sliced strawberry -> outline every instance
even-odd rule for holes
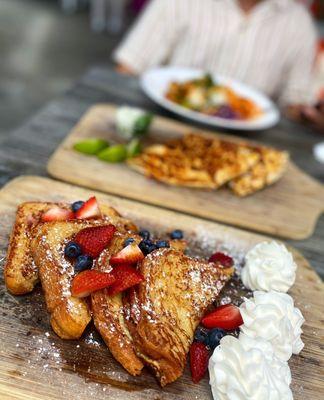
[[[111,257],[110,262],[112,265],[121,264],[133,264],[144,259],[144,255],[138,245],[134,242],[125,247],[120,251],[118,253]]]
[[[135,268],[126,264],[122,264],[117,266],[113,269],[112,273],[116,280],[114,284],[108,289],[108,294],[112,296],[117,294],[125,290],[138,284],[144,280],[144,278],[142,274],[138,272]]]
[[[57,206],[54,206],[42,214],[41,219],[43,222],[64,221],[73,219],[75,217],[73,211],[61,208]]]
[[[74,241],[75,242],[80,245],[83,254],[89,255],[94,258],[97,258],[103,250],[107,247],[111,240],[116,230],[115,226],[111,225],[98,226],[96,227],[90,227],[83,229],[75,236]]]
[[[209,262],[220,264],[224,267],[228,267],[229,268],[233,266],[234,264],[233,258],[221,252],[216,252],[209,258]]]
[[[101,213],[96,197],[91,197],[90,199],[86,201],[83,205],[76,213],[76,218],[78,219],[82,219],[97,218],[101,217]]]
[[[203,343],[199,342],[193,342],[190,349],[190,367],[191,371],[192,379],[194,383],[198,383],[204,376],[206,372],[208,367],[209,357],[209,352],[207,348]]]
[[[238,307],[232,304],[228,304],[219,307],[209,314],[205,316],[202,320],[202,324],[207,328],[221,328],[225,330],[232,330],[237,328],[244,323]]]
[[[115,282],[116,278],[111,273],[107,273],[101,272],[94,270],[87,270],[80,273],[75,276],[72,282],[71,288],[71,292],[72,296],[80,298],[85,297],[92,293],[96,291],[107,287],[111,285]]]

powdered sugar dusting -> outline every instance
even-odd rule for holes
[[[42,295],[38,289],[32,295],[21,298],[16,298],[3,291],[0,302],[5,307],[9,307],[15,310],[15,320],[8,322],[12,336],[10,350],[17,358],[12,376],[16,375],[25,379],[29,382],[38,382],[46,385],[48,395],[54,397],[67,397],[72,400],[81,398],[112,399],[125,398],[125,389],[129,399],[137,399],[142,397],[137,391],[145,392],[146,398],[159,399],[171,399],[180,398],[178,393],[173,394],[172,390],[163,392],[158,387],[153,376],[145,371],[142,377],[134,378],[127,374],[112,357],[96,331],[91,326],[81,340],[64,342],[51,331]],[[236,247],[230,240],[223,242],[224,238],[214,239],[218,235],[209,232],[202,226],[195,226],[192,233],[186,238],[189,243],[188,253],[193,256],[207,258],[216,251],[221,251],[233,256],[235,263],[236,274],[217,300],[217,304],[226,304],[230,302],[241,303],[242,296],[249,295],[240,281],[239,276],[244,257],[244,252]],[[71,270],[71,264],[63,257],[63,248],[57,248],[62,256],[62,271],[66,272]],[[200,275],[193,269],[189,278],[198,283]],[[303,392],[303,385],[293,385],[294,391],[299,394]],[[62,296],[70,296],[69,285],[65,283],[65,289]],[[2,347],[0,332],[0,355],[8,351]],[[152,312],[152,304],[146,304],[147,310]],[[192,398],[201,398],[193,392]],[[154,323],[155,319],[153,314],[150,321]],[[135,305],[135,314],[140,312]]]

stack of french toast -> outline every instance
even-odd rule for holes
[[[79,339],[92,319],[112,355],[131,375],[138,376],[146,365],[151,368],[162,386],[174,381],[181,376],[185,367],[187,355],[194,338],[194,333],[208,307],[215,301],[223,287],[233,274],[233,268],[204,260],[189,257],[185,254],[186,242],[181,238],[153,241],[144,235],[133,222],[123,217],[113,208],[106,205],[100,205],[94,196],[87,201],[79,201],[72,204],[33,202],[23,203],[18,207],[14,226],[11,234],[4,274],[7,288],[13,295],[23,295],[31,292],[40,280],[44,294],[52,328],[61,339]]]
[[[253,145],[247,142],[235,142],[194,133],[190,133],[175,139],[169,140],[164,143],[156,144],[146,147],[138,156],[128,159],[127,163],[133,169],[146,176],[170,185],[207,189],[217,189],[227,186],[239,197],[245,197],[265,188],[281,179],[287,169],[289,157],[288,153],[269,147]]]

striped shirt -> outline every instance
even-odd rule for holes
[[[138,74],[152,67],[164,64],[197,68],[234,78],[255,87],[282,104],[308,103],[311,99],[311,81],[316,45],[316,32],[311,17],[303,6],[292,0],[264,0],[255,6],[249,14],[244,13],[236,0],[152,0],[114,54],[114,60],[129,67]]]

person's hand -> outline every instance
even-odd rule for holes
[[[286,117],[297,122],[300,122],[301,124],[302,120],[301,113],[304,106],[301,104],[292,104],[288,106],[283,110]]]
[[[308,125],[322,133],[324,133],[324,102],[322,99],[318,104],[314,106],[298,105],[291,105],[286,109],[286,113],[289,118],[301,123]]]
[[[117,64],[115,68],[118,73],[126,75],[135,75],[134,71],[131,68],[124,64]]]
[[[301,111],[301,115],[303,120],[309,125],[323,133],[324,133],[324,101],[320,101],[315,107],[309,106],[304,106]]]

